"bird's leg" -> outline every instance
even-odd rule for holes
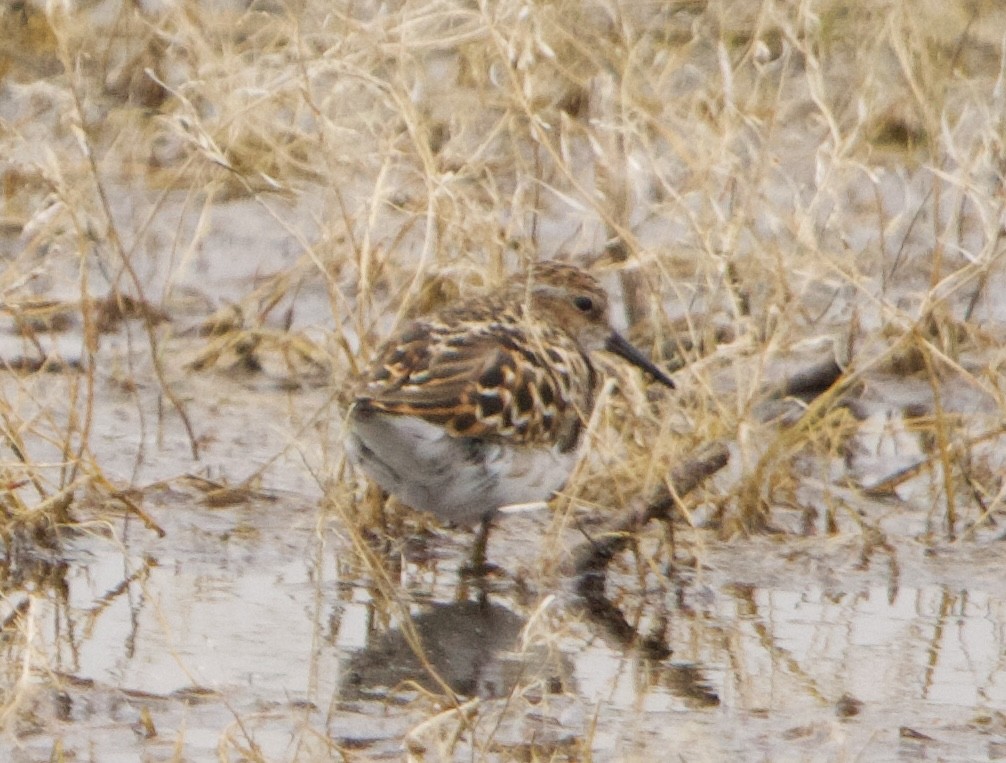
[[[487,512],[481,519],[472,554],[472,564],[480,571],[485,569],[488,538],[492,523],[493,515]]]
[[[481,519],[469,561],[462,569],[462,575],[466,577],[483,577],[489,569],[486,563],[486,556],[488,537],[492,526],[493,512],[487,512]]]

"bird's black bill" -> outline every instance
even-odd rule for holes
[[[612,332],[605,345],[605,349],[619,356],[648,373],[657,381],[670,388],[676,388],[673,380],[654,364],[644,355],[617,332]]]

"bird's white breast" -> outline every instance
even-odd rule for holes
[[[377,412],[361,414],[354,409],[351,413],[347,450],[351,460],[384,489],[414,509],[429,512],[447,522],[472,523],[505,505],[545,501],[565,484],[575,464],[576,451],[563,453],[558,448],[526,445],[506,445],[501,442],[451,436],[441,427],[416,417]]]

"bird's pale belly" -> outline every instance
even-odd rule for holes
[[[507,445],[495,441],[451,436],[441,427],[416,417],[370,411],[363,414],[354,408],[350,413],[347,451],[352,461],[385,490],[413,509],[429,512],[444,521],[471,524],[503,506],[547,500],[565,484],[575,464],[576,452],[561,452],[558,447],[519,444]]]

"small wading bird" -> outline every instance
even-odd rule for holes
[[[546,501],[565,484],[574,467],[582,429],[593,408],[599,380],[590,355],[605,349],[638,366],[667,387],[675,387],[672,380],[609,326],[608,297],[595,278],[580,268],[546,260],[508,282],[499,290],[459,301],[438,313],[414,321],[380,347],[376,359],[364,376],[349,413],[347,448],[350,457],[376,484],[413,509],[428,512],[447,522],[466,524],[481,523],[471,560],[473,571],[484,572],[487,537],[493,516],[501,506]]]

